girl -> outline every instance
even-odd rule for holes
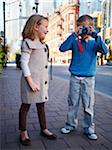
[[[48,32],[48,20],[46,17],[39,15],[32,15],[28,20],[23,30],[22,35],[23,39],[21,49],[21,66],[23,73],[22,72],[21,83],[21,97],[22,103],[19,112],[19,120],[20,140],[21,144],[26,145],[30,145],[31,143],[26,127],[26,122],[27,114],[32,103],[36,103],[36,107],[38,112],[38,116],[41,130],[40,134],[45,137],[52,140],[52,139],[56,139],[56,135],[52,133],[47,129],[46,122],[44,106],[44,102],[48,101],[48,68],[47,53],[47,49],[43,41],[45,37]]]

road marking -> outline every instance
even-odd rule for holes
[[[99,91],[95,90],[95,93],[103,96],[108,98],[112,100],[112,96],[110,96]]]
[[[112,72],[104,72],[100,73],[97,73],[97,75],[103,75],[112,76]]]

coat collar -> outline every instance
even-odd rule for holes
[[[39,41],[35,40],[33,41],[30,39],[26,38],[25,40],[29,46],[29,48],[34,49],[41,49],[46,48],[45,44],[43,44]]]

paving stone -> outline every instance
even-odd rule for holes
[[[32,141],[32,145],[30,146],[22,146],[20,143],[20,150],[46,150],[42,142],[43,141],[37,140],[39,141]]]
[[[70,148],[66,143],[64,139],[60,138],[56,139],[58,140],[52,141],[54,140],[50,141],[52,140],[43,139],[43,142],[46,148],[46,150],[58,150],[56,149],[61,150],[67,150],[65,149]]]
[[[10,143],[2,145],[1,150],[20,150],[19,145],[16,143]]]
[[[103,96],[96,93],[95,94],[96,99],[95,104],[95,116],[94,120],[96,125],[96,131],[99,137],[97,141],[92,141],[88,139],[83,134],[82,124],[83,120],[83,112],[82,103],[80,106],[80,110],[78,115],[79,119],[79,125],[76,131],[66,135],[60,133],[60,128],[64,126],[66,119],[67,109],[68,111],[67,102],[67,97],[69,86],[69,81],[58,77],[53,76],[53,80],[50,81],[49,94],[49,100],[45,105],[47,121],[47,125],[50,130],[58,135],[58,140],[52,141],[40,136],[40,127],[37,113],[35,105],[32,105],[29,112],[27,121],[28,131],[32,141],[32,146],[26,147],[21,145],[19,141],[18,118],[18,114],[21,103],[20,96],[20,82],[21,70],[12,67],[8,67],[3,71],[3,74],[0,78],[0,146],[1,150],[58,150],[100,150],[98,149],[105,150],[112,150],[112,99]]]

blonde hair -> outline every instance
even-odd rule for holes
[[[36,39],[35,38],[35,36],[34,25],[36,24],[40,25],[42,20],[44,20],[42,19],[48,20],[48,18],[41,15],[35,15],[37,14],[30,16],[27,21],[23,29],[22,35],[23,39],[28,38],[32,40]]]

